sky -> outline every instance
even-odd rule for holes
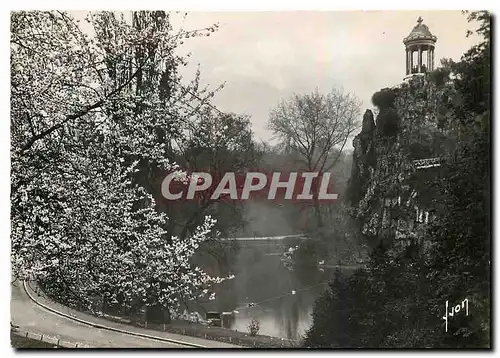
[[[353,93],[362,101],[362,114],[365,109],[372,108],[371,97],[378,90],[401,83],[405,75],[405,47],[402,41],[417,23],[419,15],[437,38],[435,53],[435,68],[442,57],[459,60],[462,54],[478,41],[477,36],[466,38],[467,29],[475,29],[474,24],[467,23],[466,16],[459,11],[314,11],[282,12],[190,12],[184,23],[185,28],[201,28],[216,22],[220,23],[220,30],[212,36],[187,41],[180,51],[192,52],[192,67],[187,70],[192,73],[199,62],[204,82],[215,86],[226,81],[226,87],[214,98],[214,103],[220,110],[251,114],[252,125],[257,139],[268,140],[273,137],[267,126],[270,109],[283,98],[288,98],[294,93],[309,93],[317,88],[322,92],[328,92],[334,87]]]
[[[273,136],[267,126],[270,111],[282,98],[287,100],[293,93],[304,94],[317,90],[327,93],[335,87],[354,94],[362,101],[361,114],[367,109],[372,109],[371,96],[380,89],[397,85],[402,82],[405,75],[405,47],[402,41],[417,23],[419,15],[437,38],[435,53],[435,68],[442,57],[459,60],[462,54],[479,41],[476,36],[466,37],[466,29],[475,29],[474,24],[467,23],[466,16],[459,11],[407,11],[343,11],[219,12],[215,11],[191,12],[182,23],[180,15],[172,16],[172,22],[175,28],[196,29],[219,23],[220,29],[209,37],[188,39],[178,50],[182,55],[191,52],[191,64],[184,68],[182,73],[185,78],[192,78],[199,63],[203,83],[215,87],[225,81],[226,86],[214,99],[213,104],[223,111],[249,114],[257,140],[271,141]],[[83,12],[72,12],[78,18],[83,18]]]

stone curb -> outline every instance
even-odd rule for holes
[[[100,324],[95,323],[77,318],[56,310],[36,300],[30,292],[27,286],[26,281],[23,281],[23,286],[29,297],[32,301],[41,307],[55,314],[92,327],[116,332],[149,339],[167,342],[168,343],[173,343],[181,345],[188,346],[195,348],[209,348],[209,347],[192,343],[184,342],[166,338],[154,336],[146,334],[132,332],[111,327]]]

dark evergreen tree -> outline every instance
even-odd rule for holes
[[[352,303],[351,300],[352,295],[348,294],[349,286],[343,274],[337,269],[334,275],[334,279],[329,285],[329,289],[323,293],[315,304],[313,311],[313,324],[310,330],[306,334],[304,343],[306,347],[317,348],[342,348],[351,346],[352,336],[350,320]]]

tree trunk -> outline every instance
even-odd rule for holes
[[[323,221],[322,219],[320,207],[318,202],[316,198],[314,201],[314,206],[315,214],[316,218],[317,228],[320,229],[323,227]]]

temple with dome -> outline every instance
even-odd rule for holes
[[[435,44],[438,38],[432,34],[427,26],[423,22],[422,18],[418,17],[417,23],[408,36],[403,39],[406,49],[406,79],[410,78],[416,75],[421,75],[426,73],[426,72],[434,70],[434,54]]]

